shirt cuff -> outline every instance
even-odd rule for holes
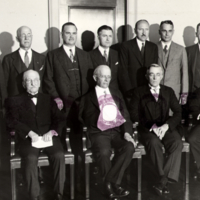
[[[55,130],[51,130],[52,136],[58,136],[58,134]]]

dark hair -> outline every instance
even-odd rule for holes
[[[140,22],[146,22],[149,26],[149,22],[147,20],[143,19],[138,21],[137,21],[135,25],[135,29],[137,29],[137,27]]]
[[[165,24],[169,24],[173,26],[174,29],[174,25],[172,21],[170,20],[164,20],[166,21],[161,21],[160,25],[160,29],[162,25]]]
[[[113,33],[113,30],[110,26],[104,25],[100,27],[99,27],[97,31],[98,36],[99,34],[102,30],[111,30]]]
[[[65,25],[66,26],[71,26],[69,25],[75,26],[75,27],[77,31],[77,28],[75,24],[71,22],[66,22],[68,23],[63,24],[62,29],[62,33],[64,30]]]
[[[197,25],[196,31],[198,31],[199,26],[200,28],[200,23],[198,24]]]

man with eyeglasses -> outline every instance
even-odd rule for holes
[[[48,155],[50,164],[52,167],[54,191],[55,195],[52,199],[57,200],[62,200],[65,178],[65,170],[64,151],[60,139],[61,134],[66,122],[66,117],[57,107],[56,103],[52,99],[50,95],[44,94],[39,92],[40,82],[40,77],[38,72],[33,70],[29,70],[23,73],[23,80],[22,84],[26,92],[16,96],[7,98],[5,102],[6,112],[6,121],[7,125],[11,130],[15,129],[18,140],[18,145],[19,153],[22,157],[25,175],[26,184],[28,191],[31,200],[40,200],[40,187],[38,179],[38,170],[37,166],[39,153],[41,149]],[[42,146],[38,145],[42,142]]]
[[[172,21],[168,20],[164,21],[163,20],[160,24],[159,35],[160,33],[161,40],[158,44],[158,64],[164,68],[164,75],[161,84],[171,87],[175,92],[176,96],[178,99],[181,105],[182,105],[186,104],[187,100],[189,86],[188,69],[188,64],[186,51],[184,47],[172,41],[172,39],[174,32],[174,25]]]
[[[4,75],[5,79],[6,91],[7,92],[6,96],[11,97],[9,96],[14,96],[24,92],[25,91],[21,83],[22,83],[22,76],[25,71],[32,69],[38,72],[41,78],[41,80],[43,79],[44,69],[45,56],[42,55],[38,53],[31,49],[32,39],[33,38],[32,31],[29,27],[25,26],[23,26],[17,29],[17,37],[16,37],[19,43],[20,47],[18,50],[12,53],[5,56],[2,63],[3,67]],[[42,86],[41,84],[40,91],[42,91]]]
[[[119,90],[109,87],[111,79],[111,71],[109,67],[105,65],[100,65],[94,70],[93,77],[96,82],[96,87],[83,97],[81,100],[79,112],[79,120],[82,122],[83,126],[87,126],[88,130],[87,135],[90,140],[90,146],[93,152],[95,160],[99,167],[104,183],[104,189],[105,195],[111,199],[118,199],[129,194],[129,191],[121,187],[121,182],[125,171],[129,164],[130,164],[136,143],[131,136],[132,130],[132,124],[130,120],[129,114],[124,101],[122,95]],[[112,148],[116,149],[115,150],[115,154],[114,163],[111,163],[110,158],[112,152]]]
[[[118,52],[110,48],[111,44],[112,46],[113,38],[113,30],[110,26],[104,25],[100,27],[99,27],[97,31],[99,42],[99,46],[95,49],[90,52],[90,54],[94,69],[100,65],[104,65],[104,64],[110,67],[111,71],[112,77],[110,84],[110,86],[119,90],[118,77],[119,59]]]
[[[181,118],[181,107],[178,101],[172,88],[160,84],[164,74],[164,70],[163,67],[156,64],[151,64],[146,73],[148,84],[137,88],[133,92],[133,96],[130,102],[130,114],[132,122],[139,122],[138,131],[141,137],[141,142],[145,145],[147,152],[151,159],[158,173],[159,177],[159,181],[153,187],[156,193],[160,195],[169,193],[168,184],[170,182],[178,182],[181,161],[182,143],[181,137],[178,131]],[[165,160],[165,156],[164,158],[162,147],[164,146],[167,156]],[[172,117],[169,116],[169,109],[171,109],[174,113]]]

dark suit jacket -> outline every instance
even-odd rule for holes
[[[136,87],[143,85],[147,83],[145,76],[147,68],[148,67],[153,63],[157,63],[158,59],[158,50],[157,45],[151,42],[147,41],[146,40],[145,49],[144,61],[142,60],[142,56],[139,48],[137,44],[136,38],[132,39],[132,40],[122,43],[121,47],[120,58],[119,78],[120,84],[124,93]]]
[[[112,49],[110,49],[109,52],[109,66],[111,70],[112,80],[111,78],[110,86],[114,88],[119,89],[118,82],[118,73],[119,63],[119,59],[118,52]],[[105,64],[106,66],[106,62],[104,58],[98,48],[97,46],[97,48],[90,52],[91,59],[93,64],[93,67],[94,69],[100,65]]]
[[[200,88],[198,88],[198,89],[194,91],[194,93],[192,97],[193,97],[189,103],[189,110],[193,117],[193,122],[196,124],[200,124],[200,120],[197,120],[197,117],[200,113]]]
[[[173,90],[169,87],[161,85],[158,102],[161,106],[161,120],[158,124],[155,118],[155,109],[154,104],[155,100],[152,94],[148,85],[146,85],[138,88],[134,89],[133,94],[133,96],[130,103],[130,112],[131,118],[133,122],[139,122],[139,125],[142,130],[143,133],[149,132],[150,128],[155,124],[159,125],[160,126],[166,123],[169,125],[169,130],[172,131],[177,127],[181,120],[181,108]],[[172,117],[169,116],[169,109],[171,109],[174,113]]]
[[[25,91],[22,85],[22,80],[23,72],[20,66],[21,66],[20,61],[21,63],[21,58],[19,52],[19,50],[5,56],[2,63],[3,64],[3,68],[5,81],[7,92],[6,96],[11,97],[9,96],[14,96],[22,93],[25,92]],[[42,55],[32,50],[32,58],[34,69],[40,74],[40,78],[41,80],[43,79],[44,69],[45,56]],[[42,91],[42,84],[40,88],[40,91]]]
[[[3,70],[1,63],[1,60],[0,62],[0,89],[1,103],[1,107],[0,107],[2,110],[3,105],[6,95],[7,91],[6,93],[5,80]]]
[[[58,110],[56,103],[51,99],[50,95],[39,93],[37,100],[37,105],[35,106],[30,97],[29,98],[25,92],[24,94],[12,97],[6,99],[5,103],[6,109],[6,118],[7,126],[11,129],[15,129],[16,131],[19,135],[21,139],[26,139],[27,134],[31,130],[42,136],[50,130],[55,130],[60,136],[62,131],[62,130],[66,122],[66,116]]]
[[[46,69],[44,77],[45,90],[54,98],[60,97],[62,99],[66,109],[67,105],[67,101],[70,90],[70,77],[68,71],[68,61],[66,53],[62,45],[61,47],[56,49],[52,51],[47,54],[46,63],[45,65]],[[94,83],[92,74],[93,72],[92,63],[89,54],[80,49],[76,47],[76,56],[77,54],[80,69],[81,83],[82,95],[86,93],[92,85]]]
[[[99,133],[102,131],[97,127],[97,123],[100,113],[99,105],[95,89],[89,92],[89,93],[82,97],[80,104],[79,115],[79,119],[82,123],[83,125],[87,126],[89,135],[87,136],[91,137],[93,135],[91,134]],[[130,117],[128,112],[124,101],[122,95],[120,91],[113,88],[109,88],[110,90],[110,92],[116,104],[122,115],[126,120],[126,122],[119,128],[115,130],[117,130],[124,133],[127,132],[131,134],[132,132],[132,124],[130,120]]]
[[[194,84],[195,70],[197,66],[198,68],[197,63],[197,57],[199,56],[197,56],[199,52],[199,46],[200,45],[196,44],[188,47],[186,47],[186,49],[188,60],[188,66],[189,82],[189,92],[195,92],[193,91],[197,88],[194,88]]]

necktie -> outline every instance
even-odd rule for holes
[[[142,43],[141,53],[142,57],[143,59],[144,57],[144,43]]]
[[[163,51],[165,54],[166,56],[168,49],[167,51],[167,46],[166,44],[163,50]]]
[[[153,93],[152,94],[154,97],[157,102],[158,100],[159,94],[158,93],[158,89],[154,89],[152,88]]]
[[[28,69],[29,65],[29,62],[28,51],[25,52],[25,57],[24,58],[25,64]]]
[[[105,89],[104,93],[104,97],[106,100],[106,96],[107,94]]]
[[[71,48],[69,51],[70,51],[70,59],[72,62],[73,64],[74,58],[73,53]]]
[[[108,58],[106,50],[104,50],[104,56],[107,63],[108,59]]]

